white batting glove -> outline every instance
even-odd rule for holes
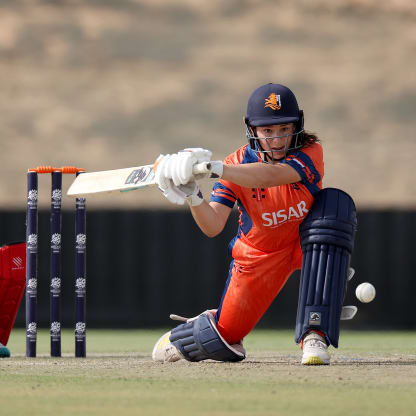
[[[164,196],[172,203],[178,205],[183,205],[185,202],[185,196],[183,192],[182,192],[172,183],[167,189],[163,190],[162,191]]]
[[[212,156],[212,152],[209,150],[201,148],[186,148],[182,150],[178,153],[186,152],[191,153],[193,157],[194,159],[195,157],[195,163],[199,163],[208,162],[210,161]]]
[[[165,197],[171,202],[178,205],[182,205],[186,202],[191,206],[199,206],[203,201],[203,197],[198,185],[193,181],[188,182],[186,185],[182,185],[176,186],[173,180],[166,175],[169,168],[177,158],[176,154],[172,155],[160,155],[156,161],[157,164],[155,176],[155,181]]]
[[[167,185],[166,181],[172,180],[173,184],[177,186],[185,184],[194,179],[192,169],[197,160],[193,155],[192,152],[179,152],[174,154],[163,156],[158,164],[155,176],[156,181],[161,188],[165,188]]]
[[[170,156],[168,160],[164,160],[163,169],[164,169],[163,174],[166,178],[171,179],[176,186],[188,184],[186,183],[207,177],[218,178],[222,176],[223,166],[221,161],[217,161],[211,162],[212,171],[206,173],[194,175],[193,170],[194,165],[210,161],[212,154],[212,152],[208,150],[200,148],[188,148]]]
[[[188,148],[179,152],[171,158],[166,167],[166,175],[171,178],[176,186],[180,185],[184,185],[195,179],[193,172],[193,166],[198,163],[209,162],[213,153],[211,151],[200,148]]]
[[[211,172],[193,175],[193,178],[197,180],[203,179],[208,177],[211,178],[221,178],[223,171],[223,165],[222,161],[211,161],[212,153],[211,151],[201,148],[186,148],[178,153],[187,152],[191,152],[194,158],[196,158],[196,162],[197,164],[205,162],[211,162]]]
[[[166,190],[169,186],[169,180],[170,178],[166,176],[165,169],[167,163],[171,157],[171,155],[166,155],[160,154],[156,160],[154,165],[155,175],[155,180],[158,186],[162,191]]]
[[[188,184],[184,185],[175,186],[171,180],[169,180],[169,185],[165,189],[161,188],[160,189],[165,197],[171,202],[178,205],[182,205],[186,202],[191,206],[198,206],[202,203],[204,199],[199,187],[195,182],[189,182]]]
[[[166,167],[169,161],[173,155],[160,155],[157,159],[155,165],[157,164],[156,169],[155,176],[155,180],[159,188],[165,197],[171,202],[178,205],[183,205],[185,201],[185,197],[184,193],[177,188],[173,183],[171,179],[166,175]]]
[[[178,187],[181,191],[185,193],[186,197],[185,198],[186,202],[192,207],[198,206],[202,203],[204,199],[201,191],[197,183],[193,181],[185,185],[181,185]]]
[[[157,183],[161,189],[168,187],[167,180],[172,180],[174,185],[178,186],[187,184],[189,182],[209,177],[210,178],[220,178],[223,173],[223,165],[222,161],[210,161],[211,169],[209,172],[193,175],[193,169],[195,165],[200,163],[209,162],[212,155],[211,151],[200,148],[191,148],[189,149],[185,149],[175,154],[169,155],[160,155],[156,162],[158,165],[156,169],[155,178]]]

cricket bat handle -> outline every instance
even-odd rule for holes
[[[208,173],[210,172],[212,167],[210,162],[201,162],[203,163],[195,164],[193,167],[193,173],[194,175]]]

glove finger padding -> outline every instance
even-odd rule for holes
[[[197,161],[193,154],[188,152],[180,152],[176,158],[175,163],[171,172],[173,181],[176,186],[187,184],[191,180],[193,179],[193,174],[192,172],[193,166]]]
[[[192,161],[193,161],[191,170],[189,173],[191,176],[189,180],[196,180],[194,179],[200,180],[206,178],[210,173],[206,173],[194,175],[192,169],[195,164],[198,164],[211,161],[212,152],[206,149],[200,148],[186,148],[179,152],[179,154],[192,154]],[[222,170],[221,173],[222,175]]]
[[[180,151],[183,152],[191,152],[196,159],[196,163],[210,162],[212,156],[212,152],[206,149],[200,148],[187,148]]]
[[[163,175],[168,179],[172,179],[172,173],[174,170],[176,165],[177,157],[178,159],[178,154],[172,154],[163,166]]]
[[[157,159],[156,161],[157,165],[155,175],[155,180],[160,190],[163,192],[169,187],[169,178],[166,177],[165,172],[165,168],[170,159],[172,155],[167,154],[169,155],[160,155]]]
[[[158,160],[158,166],[156,169],[155,180],[162,189],[168,187],[167,180],[171,179],[175,186],[185,185],[190,182],[196,179],[202,179],[208,177],[215,178],[219,178],[222,176],[223,166],[221,161],[215,161],[211,162],[211,172],[194,175],[193,172],[194,165],[211,161],[212,152],[208,150],[200,148],[187,148],[175,154],[163,156],[159,156]]]
[[[176,153],[173,155],[160,155],[157,160],[157,165],[155,175],[155,180],[159,188],[162,192],[165,197],[172,203],[179,205],[183,205],[187,196],[186,193],[177,188],[167,173],[169,173],[170,165],[174,164],[177,157]]]
[[[173,183],[177,186],[188,183],[189,181],[193,179],[192,168],[196,161],[192,153],[186,152],[169,155],[168,159],[162,166],[163,172],[160,174],[168,179],[172,179]]]

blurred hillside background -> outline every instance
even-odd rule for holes
[[[76,165],[92,171],[151,164],[160,153],[175,152],[185,147],[204,147],[212,150],[216,159],[224,157],[246,142],[243,118],[249,93],[267,81],[286,84],[294,91],[306,115],[306,129],[318,133],[324,147],[326,173],[323,185],[340,187],[352,195],[357,204],[359,224],[352,264],[358,271],[345,302],[355,304],[354,287],[365,280],[376,284],[377,300],[361,307],[350,327],[389,328],[416,328],[416,317],[413,312],[416,262],[414,238],[416,231],[416,190],[413,165],[416,154],[416,7],[413,0],[238,0],[0,0],[0,111],[1,117],[0,234],[2,242],[25,238],[26,169],[40,165]],[[104,327],[169,326],[169,312],[191,317],[218,304],[227,274],[229,259],[225,248],[236,232],[236,211],[222,234],[212,240],[202,235],[189,213],[168,203],[156,189],[88,198],[88,326]],[[39,326],[49,325],[49,234],[50,177],[40,178],[39,253]],[[73,262],[73,203],[66,197],[63,202],[63,327],[73,326],[74,275]],[[295,273],[261,322],[265,325],[294,328],[300,275]],[[24,326],[24,301],[15,324]],[[205,195],[208,199],[210,184],[204,184]],[[65,192],[72,178],[65,178]]]
[[[83,166],[88,171],[113,169],[151,163],[158,155],[191,146],[210,148],[216,158],[222,158],[246,141],[242,120],[249,94],[258,86],[267,82],[284,83],[293,90],[305,112],[307,129],[318,133],[324,146],[326,168],[325,185],[341,187],[352,195],[360,208],[416,208],[416,192],[412,167],[416,152],[415,132],[416,128],[416,6],[413,0],[293,0],[289,2],[273,0],[81,0],[0,0],[0,99],[2,156],[0,183],[2,208],[25,209],[25,173],[29,167],[43,164]],[[124,195],[107,195],[89,199],[88,207],[119,207],[123,208],[159,206],[172,208],[156,189]],[[49,205],[49,187],[42,186],[41,205]]]

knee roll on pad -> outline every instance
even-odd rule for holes
[[[355,206],[351,197],[343,191],[333,188],[325,188],[316,194],[312,208],[299,228],[301,245],[303,254],[296,326],[295,340],[298,344],[308,331],[316,329],[325,333],[327,342],[335,347],[338,347],[339,332],[339,324],[343,300],[347,282],[347,277],[357,223]]]
[[[229,361],[234,362],[243,360],[246,356],[235,349],[226,342],[218,332],[214,319],[211,313],[203,313],[195,320],[179,325],[171,331],[170,340],[173,345],[177,348],[186,360],[191,361],[201,361],[206,359],[210,359],[220,361]]]

